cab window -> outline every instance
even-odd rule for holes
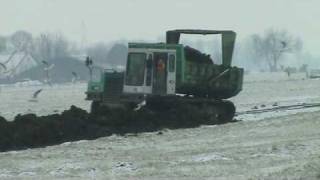
[[[129,53],[128,56],[127,68],[126,73],[126,85],[138,86],[142,86],[144,82],[144,77],[146,58],[146,54],[144,53]]]

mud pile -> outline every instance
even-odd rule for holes
[[[114,134],[123,135],[127,133],[135,133],[156,131],[165,128],[171,129],[196,127],[200,125],[215,124],[219,124],[209,117],[190,107],[186,106],[168,110],[155,112],[147,109],[142,109],[138,111],[128,111],[120,108],[116,109],[102,108],[94,114],[91,114],[81,109],[71,105],[71,108],[59,114],[55,114],[46,116],[36,116],[35,114],[17,115],[14,120],[10,122],[0,116],[0,151],[16,150],[21,149],[40,147],[57,144],[70,141],[95,139],[99,137],[108,136]]]

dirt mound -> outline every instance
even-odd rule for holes
[[[4,151],[39,147],[57,144],[65,142],[87,139],[95,139],[99,137],[108,136],[114,134],[118,134],[122,135],[128,133],[150,132],[160,130],[164,128],[174,129],[179,128],[190,128],[205,124],[217,124],[217,122],[212,121],[210,118],[187,106],[177,108],[165,111],[154,112],[146,109],[142,109],[138,111],[128,111],[120,108],[116,109],[102,108],[96,113],[94,115],[72,105],[71,108],[59,114],[55,114],[46,116],[36,116],[35,114],[17,115],[12,123],[0,116],[0,151]]]

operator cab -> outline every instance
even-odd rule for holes
[[[162,95],[175,94],[176,76],[176,50],[172,49],[162,49],[140,48],[129,48],[125,75],[123,92],[129,94],[141,94],[146,95],[150,94],[157,95]]]

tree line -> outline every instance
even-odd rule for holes
[[[82,48],[81,49],[79,44],[70,42],[62,33],[42,33],[34,37],[30,32],[20,30],[14,33],[9,37],[0,36],[0,53],[5,51],[10,52],[12,57],[16,53],[20,52],[30,54],[40,65],[42,61],[46,61],[54,63],[54,61],[63,61],[64,57],[68,57],[77,54],[84,54],[90,56],[98,66],[105,67],[119,66],[120,65],[124,66],[126,61],[127,47],[127,41],[107,43],[102,41]],[[286,30],[268,29],[263,33],[257,34],[253,34],[242,39],[241,41],[237,40],[234,53],[234,61],[236,65],[243,66],[248,69],[261,69],[265,71],[279,71],[285,68],[282,62],[289,56],[298,59],[302,59],[301,54],[303,51],[303,42],[301,38],[292,34]],[[203,42],[200,41],[190,42],[191,45],[197,46],[201,50],[205,50],[212,46],[213,50],[210,54],[216,62],[220,62],[222,53],[219,48],[221,41],[215,40],[211,41]],[[9,43],[11,46],[7,47]]]
[[[0,53],[5,53],[10,54],[8,61],[10,61],[10,57],[12,57],[16,54],[21,53],[30,55],[40,66],[44,61],[53,63],[57,61],[63,61],[65,58],[73,56],[77,57],[77,55],[86,55],[91,56],[94,60],[99,66],[114,65],[123,65],[125,61],[127,50],[125,43],[107,43],[101,42],[88,46],[85,48],[81,48],[79,44],[70,41],[61,33],[42,33],[36,36],[34,36],[29,32],[23,30],[19,30],[8,37],[2,36],[0,34]]]

